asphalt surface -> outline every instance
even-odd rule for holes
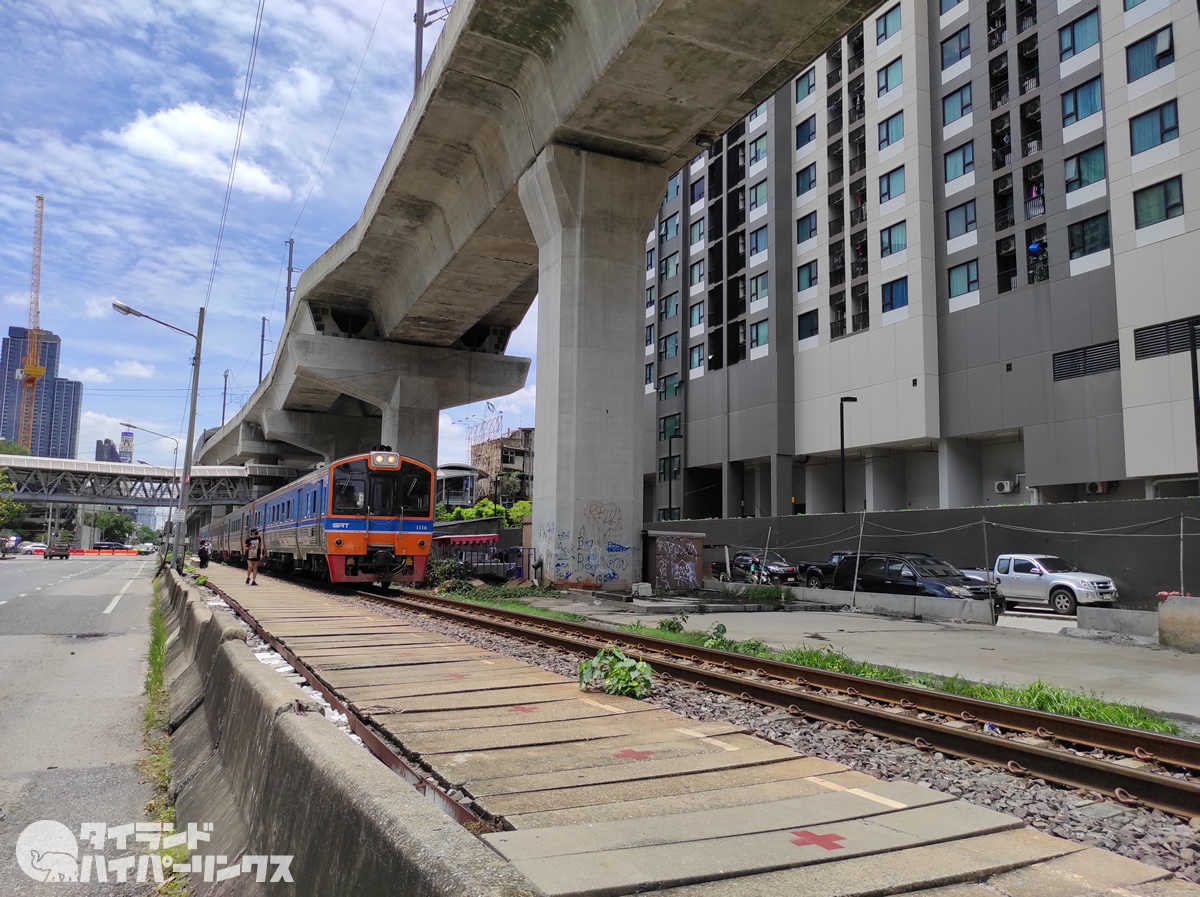
[[[154,794],[136,766],[142,755],[142,710],[154,562],[148,558],[73,558],[66,560],[30,556],[0,560],[0,895],[93,894],[118,895],[152,893],[148,884],[116,883],[116,870],[108,872],[108,884],[53,884],[36,881],[18,866],[17,851],[51,847],[55,856],[74,848],[78,858],[101,852],[84,843],[72,844],[20,836],[31,823],[53,819],[78,837],[83,823],[103,823],[110,827],[145,821],[144,806]],[[110,839],[103,848],[108,860],[139,851],[135,841],[123,851]],[[47,858],[40,865],[54,866]]]

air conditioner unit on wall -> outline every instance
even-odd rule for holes
[[[1110,483],[1103,481],[1085,483],[1086,494],[1093,495],[1107,494],[1110,490]]]
[[[996,494],[1008,494],[1016,491],[1016,485],[1013,481],[1007,480],[996,480],[994,487]]]

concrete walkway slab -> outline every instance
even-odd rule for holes
[[[399,712],[414,713],[474,709],[511,706],[515,704],[546,704],[551,702],[577,699],[580,693],[577,685],[564,683],[525,687],[502,688],[446,694],[385,699],[367,702],[350,702],[357,711],[369,713]]]
[[[346,697],[357,702],[414,696],[431,696],[549,685],[561,685],[564,677],[528,667],[523,670],[503,670],[486,675],[468,677],[464,679],[447,678],[422,682],[405,683],[388,681],[382,676],[360,676],[364,683],[357,685],[341,684],[335,687]]]
[[[335,688],[349,688],[370,685],[419,685],[423,683],[444,682],[461,683],[473,680],[487,681],[491,678],[530,669],[526,667],[512,666],[498,655],[476,654],[417,665],[386,665],[348,669],[331,669],[322,674],[322,678]],[[555,677],[555,681],[562,681],[562,677]]]
[[[576,699],[572,701],[556,701],[541,705],[515,702],[507,707],[487,708],[442,712],[374,714],[374,723],[396,736],[403,738],[409,734],[440,732],[457,732],[471,729],[588,719],[611,716],[615,711]],[[626,712],[646,712],[652,709],[651,705],[641,705]]]
[[[1010,897],[1075,897],[1080,894],[1102,892],[1169,878],[1170,873],[1103,850],[1093,848],[1080,851],[1039,865],[1011,871],[991,878],[988,883]]]

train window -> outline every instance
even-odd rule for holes
[[[403,515],[420,517],[429,516],[431,505],[432,478],[429,470],[408,462],[403,462],[397,480],[397,502]]]
[[[333,474],[333,513],[338,514],[362,515],[365,511],[366,499],[366,466],[365,461],[360,460],[346,463],[335,468]]]

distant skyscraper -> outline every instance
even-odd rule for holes
[[[55,334],[43,330],[41,344],[41,363],[46,369],[46,375],[39,381],[35,407],[31,452],[34,456],[75,458],[78,445],[83,383],[57,377],[62,340]],[[22,384],[17,378],[27,346],[27,330],[23,327],[10,327],[8,337],[4,338],[0,350],[0,438],[17,440]]]
[[[101,462],[106,462],[119,463],[121,459],[119,451],[116,445],[111,439],[96,440],[95,460]]]

